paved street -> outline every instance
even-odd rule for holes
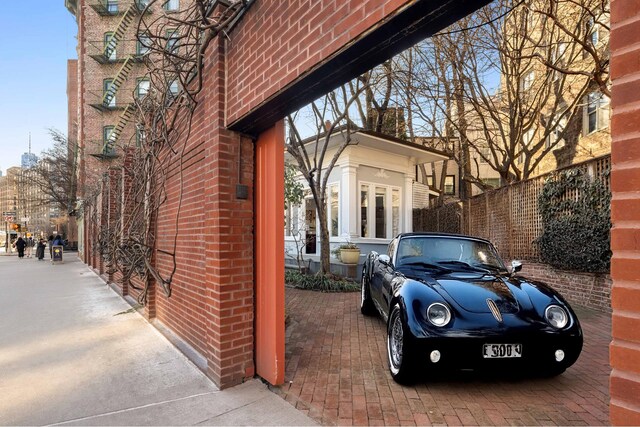
[[[359,308],[360,293],[325,293],[287,289],[287,312],[291,319],[287,329],[286,372],[285,379],[291,382],[280,390],[282,395],[298,408],[324,424],[355,425],[425,425],[433,424],[468,425],[608,425],[609,379],[610,370],[608,347],[611,340],[611,319],[609,315],[575,307],[582,324],[585,336],[584,348],[579,361],[562,375],[554,378],[499,378],[468,373],[422,380],[412,387],[401,387],[392,380],[387,368],[385,325],[381,319],[361,316]]]
[[[0,254],[0,425],[46,425],[50,424],[95,425],[308,425],[315,423],[268,389],[261,381],[253,380],[234,388],[221,391],[158,332],[127,304],[72,254],[66,254],[64,265],[51,265],[49,261],[41,261]]]

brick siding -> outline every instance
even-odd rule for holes
[[[613,313],[612,326],[613,340],[609,351],[612,369],[611,382],[610,422],[616,425],[640,425],[640,325],[640,272],[638,268],[640,257],[640,172],[640,73],[640,1],[612,0],[611,5],[612,28],[611,39],[611,70],[613,83],[612,152],[612,171],[611,182],[613,195],[612,200],[612,247],[613,253],[611,273],[613,279],[612,300]]]
[[[559,270],[545,264],[527,261],[523,263],[523,269],[520,274],[528,279],[543,282],[555,289],[568,301],[572,304],[576,304],[603,312],[611,312],[611,277],[606,274],[596,274]]]

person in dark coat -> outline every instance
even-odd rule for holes
[[[40,239],[37,245],[36,252],[36,256],[41,262],[44,258],[45,254],[45,249],[46,245],[44,239]]]
[[[48,244],[50,255],[51,260],[53,258],[52,251],[52,246],[54,238],[53,235],[50,235],[48,238]]]
[[[24,251],[26,246],[26,242],[22,237],[18,237],[17,241],[15,242],[15,246],[18,252],[18,256],[19,258],[23,258],[24,256]]]

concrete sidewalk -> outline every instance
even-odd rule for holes
[[[127,312],[131,307],[72,254],[68,254],[63,265],[52,265],[48,260],[20,259],[15,256],[0,256],[0,425],[315,425],[313,421],[271,391],[260,381],[253,380],[234,388],[221,391],[162,335],[136,312]]]

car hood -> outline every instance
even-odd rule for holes
[[[470,274],[453,274],[437,279],[435,288],[446,298],[447,296],[466,311],[478,313],[491,313],[488,303],[489,298],[494,302],[501,313],[506,314],[517,313],[523,304],[529,308],[531,302],[527,294],[519,287],[512,284],[505,278],[491,275],[481,276]]]

